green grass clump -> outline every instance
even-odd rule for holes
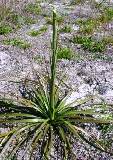
[[[91,38],[93,37],[81,36],[77,36],[75,37],[74,37],[72,41],[75,43],[80,44],[81,44],[82,48],[85,50],[87,50],[91,52],[104,52],[106,48],[106,46],[104,42],[102,41],[98,41]]]
[[[23,40],[15,38],[11,39],[5,40],[2,42],[7,45],[17,46],[18,47],[22,49],[26,49],[30,47],[30,44],[27,42]]]
[[[35,4],[31,3],[30,3],[25,7],[25,11],[31,13],[32,14],[39,15],[41,12],[41,8],[39,4],[37,3]]]
[[[90,34],[92,34],[97,25],[97,22],[93,19],[90,18],[85,21],[83,21],[82,25],[80,27],[80,32]]]
[[[102,40],[106,45],[109,44],[113,45],[113,37],[111,36],[106,36],[108,37],[104,37]]]
[[[20,26],[24,24],[24,17],[17,13],[13,12],[12,12],[7,16],[7,20],[11,23],[15,25],[16,25]]]
[[[65,26],[60,29],[59,28],[59,32],[68,33],[70,33],[72,30],[71,26],[67,25]]]
[[[31,17],[24,17],[25,24],[28,25],[37,23],[37,20]]]
[[[9,8],[4,5],[0,5],[0,21],[4,20],[4,18],[6,18],[11,12],[10,8]]]
[[[96,29],[100,26],[105,23],[107,23],[113,19],[113,9],[109,7],[103,7],[105,8],[101,11],[101,15],[95,18],[89,18],[85,20],[79,19],[74,23],[78,24],[80,26],[80,30],[79,31],[84,34],[92,34],[94,31]]]
[[[60,59],[68,59],[68,60],[72,59],[74,55],[71,49],[66,47],[64,48],[59,48],[57,52],[57,58]]]
[[[84,0],[72,0],[70,3],[70,5],[78,5],[76,4],[84,3]]]
[[[47,27],[45,26],[43,27],[38,30],[34,30],[34,29],[29,32],[28,31],[28,35],[33,36],[34,37],[39,35],[47,31]]]
[[[97,21],[98,21],[103,24],[104,23],[106,23],[112,20],[113,18],[113,9],[109,7],[105,7],[102,13],[98,18]]]
[[[12,28],[10,26],[3,24],[5,25],[1,24],[0,27],[0,35],[4,35],[9,33],[12,32]]]

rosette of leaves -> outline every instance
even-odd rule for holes
[[[76,159],[76,155],[73,153],[73,149],[71,141],[71,136],[75,137],[86,142],[96,148],[104,152],[110,153],[110,150],[102,145],[98,140],[87,133],[84,129],[80,127],[80,124],[88,123],[107,124],[113,124],[112,115],[108,112],[109,108],[105,104],[100,104],[96,105],[92,104],[90,109],[86,109],[86,105],[93,97],[88,97],[80,99],[75,100],[71,102],[67,102],[70,95],[65,97],[61,99],[59,95],[59,90],[55,83],[56,79],[56,73],[57,51],[57,36],[56,11],[53,11],[53,34],[52,45],[51,68],[50,79],[46,85],[40,80],[38,80],[39,84],[37,88],[32,93],[29,97],[29,99],[24,98],[15,102],[13,100],[9,100],[1,99],[0,102],[0,125],[7,127],[7,131],[0,133],[0,152],[1,150],[0,156],[2,160],[11,158],[21,150],[22,150],[22,154],[18,157],[21,159],[29,152],[27,159],[33,159],[34,155],[38,157],[38,159],[50,159],[55,156],[59,155],[61,159]]]

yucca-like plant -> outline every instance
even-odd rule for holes
[[[0,125],[3,129],[5,125],[7,129],[5,132],[1,132],[0,137],[0,152],[1,150],[0,156],[1,160],[11,159],[14,155],[18,154],[21,150],[23,151],[19,159],[22,159],[28,153],[28,159],[34,159],[34,154],[38,153],[38,159],[53,159],[51,158],[58,155],[62,160],[71,159],[76,159],[73,152],[72,141],[72,137],[75,138],[75,137],[85,141],[94,147],[104,152],[110,153],[110,150],[103,146],[96,138],[90,135],[83,129],[80,126],[85,123],[109,124],[113,124],[112,115],[108,113],[109,109],[105,104],[92,104],[88,102],[94,97],[88,97],[80,99],[75,100],[71,102],[67,101],[70,95],[65,97],[61,99],[58,92],[59,91],[58,87],[55,83],[56,77],[57,48],[57,30],[56,13],[57,12],[53,11],[53,34],[52,45],[51,68],[50,79],[47,84],[42,83],[42,81],[38,80],[38,87],[31,94],[29,99],[21,98],[23,99],[16,102],[7,100],[0,99]],[[87,110],[86,108],[87,101],[90,107]]]

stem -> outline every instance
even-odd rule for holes
[[[54,108],[55,108],[54,104],[55,90],[55,84],[56,72],[56,68],[57,54],[57,29],[56,16],[56,12],[57,11],[53,10],[53,30],[52,45],[52,50],[51,65],[51,74],[50,89],[50,104],[51,112],[52,116],[51,114],[52,121],[54,118]]]

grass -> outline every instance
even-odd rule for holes
[[[31,17],[27,17],[22,15],[21,13],[16,13],[18,12],[13,11],[9,8],[2,5],[1,7],[0,5],[0,14],[1,12],[0,17],[1,24],[0,27],[0,34],[7,34],[14,30],[19,28],[25,24],[30,25],[28,24],[33,24],[37,22],[37,20]]]
[[[102,23],[103,25],[103,23],[107,23],[113,19],[113,8],[109,7],[105,7],[101,15],[98,19],[98,21]]]
[[[105,23],[106,23],[110,22],[113,18],[113,9],[109,7],[104,7],[102,11],[101,10],[101,15],[95,18],[89,18],[85,20],[79,19],[74,23],[78,24],[80,26],[80,30],[79,31],[84,34],[92,34],[97,28]]]
[[[28,35],[32,36],[33,37],[37,36],[47,31],[47,27],[45,26],[44,26],[38,30],[34,30],[34,29],[29,32],[28,31]]]
[[[1,24],[0,27],[0,35],[4,35],[9,33],[12,32],[12,28],[8,25],[4,24]]]
[[[107,46],[109,44],[113,45],[113,37],[111,36],[107,36],[103,38],[102,40]]]
[[[59,48],[57,52],[57,59],[66,59],[71,60],[73,58],[74,54],[70,48],[64,47],[66,48]]]
[[[24,10],[29,13],[33,14],[38,15],[41,13],[41,8],[39,4],[38,3],[34,3],[33,5],[33,3],[29,3],[29,4],[25,6]]]
[[[81,3],[84,3],[84,0],[71,0],[70,5],[77,5]]]
[[[3,43],[6,45],[10,45],[18,47],[22,49],[26,49],[30,47],[30,44],[27,42],[23,40],[17,38],[13,38],[13,39],[4,40]]]
[[[91,18],[86,19],[88,20],[84,20],[80,19],[76,21],[77,25],[78,23],[80,27],[80,32],[84,34],[91,34],[95,31],[93,30],[96,29],[97,25],[98,24],[96,20]]]
[[[24,21],[26,25],[34,24],[38,22],[39,21],[31,17],[24,17]]]
[[[104,52],[106,50],[106,46],[104,42],[105,41],[98,41],[91,38],[93,37],[81,36],[78,36],[74,37],[72,41],[73,41],[73,43],[81,44],[81,47],[85,50],[87,50],[94,53],[95,52]]]
[[[11,11],[10,8],[7,7],[3,5],[0,5],[0,21],[4,20],[4,18],[6,18],[9,14],[10,16]]]
[[[109,62],[112,62],[113,59],[111,59],[113,58],[107,55],[102,54],[98,53],[100,54],[94,53],[96,54],[92,55],[92,59],[96,60],[99,59]]]
[[[67,25],[65,25],[65,26],[59,29],[59,32],[63,33],[61,32],[66,33],[70,33],[72,30],[71,26]]]

